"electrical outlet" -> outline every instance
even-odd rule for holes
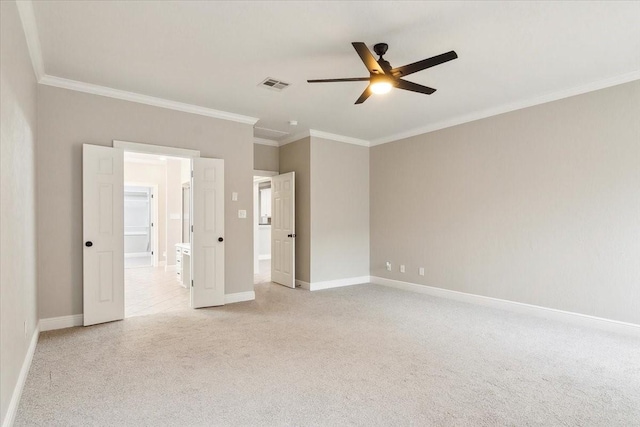
[[[245,210],[238,210],[238,218],[246,219],[247,217],[247,211]]]
[[[405,265],[400,265],[400,271],[401,273],[405,273],[406,269],[405,271]]]
[[[419,270],[419,274],[420,276],[424,276],[425,274],[425,269],[422,267],[420,267]]]
[[[391,263],[387,261],[386,264],[386,269],[387,271],[391,271]]]

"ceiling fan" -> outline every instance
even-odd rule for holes
[[[374,45],[374,52],[380,57],[377,61],[363,42],[353,42],[352,44],[359,56],[370,73],[370,77],[354,78],[323,79],[307,80],[308,83],[342,82],[361,81],[369,81],[369,85],[354,104],[360,104],[373,94],[380,94],[389,92],[392,87],[425,94],[429,95],[435,92],[436,89],[410,82],[400,78],[443,63],[458,58],[456,52],[452,51],[413,63],[396,68],[392,68],[389,62],[383,59],[383,55],[387,52],[388,46],[385,42]]]

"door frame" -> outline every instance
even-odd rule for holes
[[[253,205],[254,209],[253,228],[253,234],[254,254],[253,258],[254,274],[259,273],[259,246],[258,242],[259,224],[258,188],[258,183],[264,181],[255,181],[255,177],[262,177],[266,179],[280,174],[276,171],[254,170],[253,173]]]
[[[152,199],[153,220],[154,226],[153,225],[152,248],[153,254],[152,261],[152,266],[157,268],[158,264],[159,241],[158,226],[158,217],[159,219],[158,210],[158,185],[152,183],[130,182],[124,181],[124,187],[130,186],[147,187],[152,188],[153,193],[154,197]]]
[[[150,144],[133,142],[118,140],[112,140],[113,148],[121,148],[125,152],[131,152],[173,157],[185,158],[191,160],[195,158],[200,158],[200,151],[196,150],[180,148],[168,146],[162,146]],[[190,293],[192,292],[191,286],[188,286]],[[193,169],[193,162],[191,161],[191,169]],[[154,254],[158,252],[155,250]]]
[[[191,158],[200,157],[200,151],[196,150],[186,149],[167,146],[163,146],[141,143],[130,142],[117,140],[113,140],[113,148],[121,148],[126,152],[135,152],[140,153],[161,155],[175,157]]]

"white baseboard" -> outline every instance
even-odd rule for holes
[[[359,276],[361,277],[356,277],[340,279],[328,281],[317,282],[313,282],[309,284],[309,291],[315,291],[328,289],[335,288],[370,283],[371,280],[370,276]]]
[[[246,291],[248,292],[244,292],[229,294],[225,294],[225,304],[237,303],[238,302],[250,301],[255,300],[255,292],[253,291]]]
[[[82,313],[77,315],[73,315],[50,318],[40,319],[40,332],[61,329],[83,325],[83,317]]]
[[[636,336],[640,336],[640,325],[587,315],[523,303],[489,297],[418,284],[372,276],[371,283],[395,288],[459,301],[474,304],[542,317],[553,320],[561,321],[602,330]]]
[[[29,347],[26,354],[15,386],[11,398],[2,427],[9,427],[13,425],[23,390],[32,362],[38,341],[40,330],[40,324],[38,324],[35,329],[32,336]]]
[[[165,272],[175,272],[176,270],[176,265],[169,265],[165,266]]]
[[[271,259],[271,255],[270,254],[266,255],[262,254],[264,255],[259,255],[258,258],[260,260],[269,260]]]
[[[166,265],[166,261],[162,260],[164,261],[158,261],[157,266],[162,267],[160,266],[164,266]]]
[[[355,277],[328,281],[316,282],[311,283],[300,280],[295,281],[297,287],[301,287],[303,289],[313,291],[349,286],[360,284],[365,284],[371,282],[371,276],[358,276],[360,277]]]

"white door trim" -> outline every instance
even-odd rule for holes
[[[186,149],[167,146],[163,146],[141,143],[130,142],[117,140],[113,140],[113,148],[121,148],[125,151],[150,154],[164,155],[176,157],[193,158],[200,157],[200,151],[196,150]]]
[[[279,175],[279,172],[275,171],[259,170],[254,170],[253,172],[253,176],[256,177],[271,177]]]

